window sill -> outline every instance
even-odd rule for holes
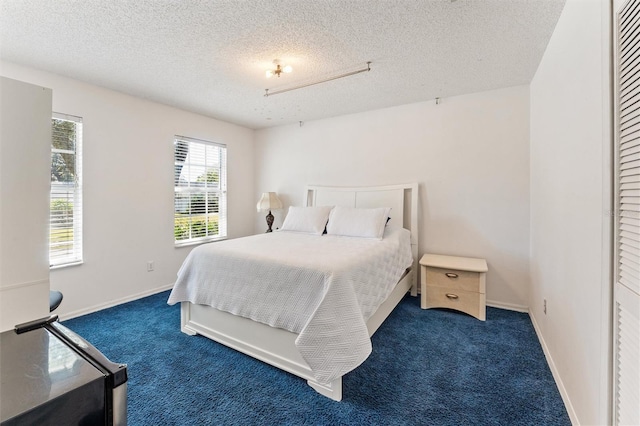
[[[199,245],[207,243],[226,240],[228,238],[226,237],[216,237],[218,238],[213,238],[202,240],[185,242],[181,243],[175,243],[174,246],[176,248],[186,247],[190,246]]]
[[[50,265],[50,270],[55,270],[64,268],[69,267],[82,265],[84,263],[83,260],[79,260],[81,261],[72,262],[56,265]]]

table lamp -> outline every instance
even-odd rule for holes
[[[276,192],[264,192],[261,197],[257,204],[257,212],[265,211],[269,211],[266,217],[268,228],[266,232],[272,232],[272,228],[274,217],[271,212],[272,209],[280,209],[283,207],[282,203],[277,196]]]

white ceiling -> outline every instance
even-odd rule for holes
[[[203,0],[0,0],[0,59],[37,68],[256,129],[321,118],[529,83],[535,72],[564,5],[562,0]],[[365,67],[370,60],[372,71],[264,98],[265,88],[273,90],[295,86]],[[294,72],[266,80],[265,72],[276,58],[292,66]]]

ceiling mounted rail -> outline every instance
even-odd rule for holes
[[[269,89],[265,89],[264,97],[267,97],[299,89],[327,82],[346,77],[358,74],[363,72],[367,72],[371,70],[370,65],[371,61],[366,62],[366,68],[364,68],[354,71],[334,76],[320,80],[301,85],[274,91],[269,92]]]

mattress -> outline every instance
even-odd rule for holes
[[[308,234],[282,231],[201,245],[193,249],[178,272],[178,278],[168,300],[169,305],[186,301],[196,304],[201,304],[263,323],[297,333],[296,346],[320,383],[328,383],[360,365],[372,353],[366,322],[388,296],[406,270],[413,262],[410,243],[410,232],[404,229],[387,229],[382,240],[377,239]]]

